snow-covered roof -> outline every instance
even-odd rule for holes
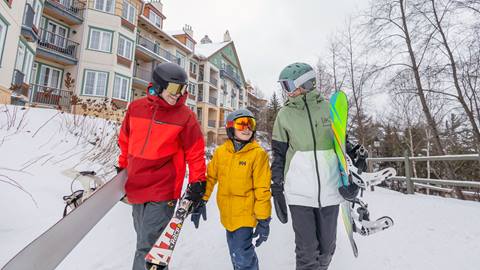
[[[178,35],[182,35],[187,34],[183,31],[185,30],[179,29],[177,30],[166,30],[165,32],[170,35],[173,36]]]
[[[226,42],[214,43],[198,44],[197,44],[195,48],[195,54],[202,57],[208,58],[223,48],[230,43],[232,42],[230,41]]]

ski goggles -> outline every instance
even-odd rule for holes
[[[314,70],[312,70],[308,72],[299,77],[295,80],[286,79],[284,80],[279,80],[280,85],[285,92],[290,93],[294,91],[310,80],[314,78],[315,78],[316,75]]]
[[[167,86],[164,91],[167,91],[169,94],[174,95],[180,94],[181,95],[185,94],[187,90],[187,85],[185,84],[181,84],[169,82]]]
[[[255,131],[256,129],[256,121],[254,118],[248,117],[240,117],[232,121],[228,121],[227,124],[227,128],[231,128],[232,127],[237,130],[242,131],[246,130],[247,128],[252,131]]]
[[[187,91],[187,85],[185,84],[181,84],[170,82],[169,82],[164,90],[165,91],[174,96],[178,94],[182,95],[186,93]],[[157,91],[159,90],[158,87],[154,86],[153,83],[150,83],[148,89],[149,93],[153,95],[157,93],[157,94],[161,92],[162,91]]]

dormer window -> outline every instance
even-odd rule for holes
[[[189,49],[193,51],[194,49],[194,42],[187,38],[186,41],[186,45]]]
[[[162,28],[162,18],[157,14],[151,10],[150,9],[149,16],[149,20],[158,27],[161,28]]]

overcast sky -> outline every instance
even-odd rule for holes
[[[350,15],[367,6],[368,0],[162,0],[164,14],[167,18],[164,25],[165,30],[181,29],[184,24],[192,25],[195,40],[199,43],[202,37],[206,34],[215,42],[222,41],[224,32],[228,29],[235,44],[246,79],[250,80],[262,90],[266,97],[270,96],[277,87],[278,76],[283,67],[293,62],[306,62],[314,66],[319,56],[324,53],[328,40],[332,33],[344,26],[346,20]]]

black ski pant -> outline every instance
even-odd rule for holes
[[[175,209],[176,201],[165,201],[163,202],[149,202],[142,204],[133,204],[132,214],[133,218],[134,226],[137,236],[136,250],[132,270],[145,270],[145,262],[144,258],[165,228],[172,217]]]
[[[289,205],[292,219],[292,223],[295,235],[296,270],[327,270],[334,254],[336,246],[337,221],[339,210],[339,205],[330,206],[321,208],[316,208],[303,206]]]

